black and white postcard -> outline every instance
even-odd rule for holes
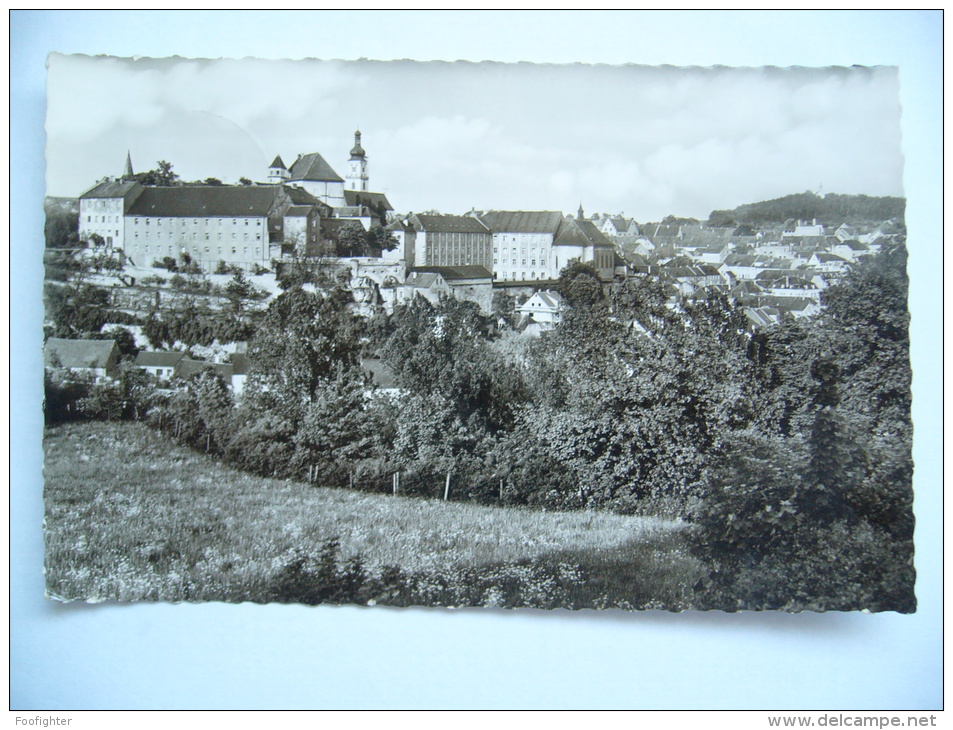
[[[762,68],[100,57],[51,55],[48,64],[44,321],[46,595],[59,601],[241,601],[412,606],[661,610],[914,611],[911,379],[898,69],[891,67]]]

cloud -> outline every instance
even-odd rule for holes
[[[671,213],[704,217],[712,210],[822,186],[824,191],[900,195],[902,166],[896,69],[689,69],[618,66],[222,60],[124,59],[53,56],[49,65],[48,182],[54,194],[75,194],[103,175],[117,172],[128,147],[144,166],[168,158],[183,175],[261,178],[274,153],[292,161],[297,153],[319,152],[342,173],[354,128],[360,125],[370,162],[371,186],[384,191],[401,210],[436,208],[448,212],[491,207],[574,211],[581,200],[588,210],[623,212],[645,220]]]

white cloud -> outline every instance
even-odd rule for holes
[[[897,73],[891,69],[698,69],[477,64],[225,60],[221,61],[141,60],[53,56],[49,65],[48,182],[52,194],[75,194],[103,175],[118,172],[128,147],[142,169],[168,158],[183,177],[264,178],[265,166],[278,153],[290,163],[298,153],[318,151],[342,174],[354,127],[361,126],[369,156],[372,188],[382,189],[401,210],[437,208],[449,212],[494,207],[574,211],[581,200],[588,210],[623,211],[644,220],[670,213],[703,217],[711,210],[823,186],[824,191],[901,194]]]

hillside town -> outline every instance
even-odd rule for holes
[[[44,409],[50,452],[82,433],[83,444],[116,445],[121,455],[82,451],[79,458],[126,465],[143,449],[191,449],[170,460],[156,488],[165,497],[136,506],[132,535],[148,529],[170,550],[150,548],[132,581],[84,587],[73,547],[54,560],[47,586],[53,595],[81,598],[351,602],[409,605],[827,610],[913,610],[910,384],[904,200],[806,192],[711,213],[706,221],[671,216],[649,223],[621,214],[516,210],[396,211],[398,191],[374,192],[359,131],[342,178],[319,153],[302,154],[289,166],[277,154],[261,182],[182,181],[167,162],[136,174],[129,154],[120,177],[101,180],[75,200],[48,200]],[[409,569],[403,546],[385,563],[363,563],[371,538],[344,553],[343,525],[359,518],[397,533],[412,524],[439,542],[475,544],[491,512],[474,512],[466,526],[437,527],[427,502],[491,508],[507,525],[518,515],[552,512],[580,515],[587,535],[611,519],[666,521],[665,550],[628,539],[612,556],[566,549],[560,538],[545,537],[549,552],[536,563],[505,563],[504,573],[462,572],[455,565]],[[256,520],[262,494],[307,519],[325,519],[326,507],[309,507],[327,488],[365,495],[385,511],[371,518],[363,501],[327,528],[309,531],[304,549],[254,548],[270,562],[236,583],[234,569],[256,562],[243,556],[198,568],[242,524],[251,546],[268,533]],[[73,456],[54,465],[70,477],[49,483],[49,521],[68,544],[79,501],[97,515],[99,493],[140,501],[140,467],[103,490],[99,476],[75,489]],[[254,476],[271,485],[255,489],[255,516],[221,518],[218,503],[251,504],[234,493]],[[211,512],[177,507],[183,482],[214,502]],[[147,541],[136,536],[113,552],[120,563]],[[168,529],[186,517],[198,520],[181,538]],[[391,509],[402,502],[413,515],[401,523]],[[217,463],[234,470],[220,479],[208,476]],[[166,518],[151,519],[157,504],[170,505]]]
[[[568,304],[556,288],[561,271],[576,261],[589,266],[607,291],[633,278],[653,279],[664,287],[669,307],[722,295],[741,308],[751,333],[780,322],[783,317],[811,318],[821,311],[821,293],[841,278],[852,263],[896,239],[903,229],[893,220],[829,227],[815,220],[785,220],[783,224],[714,226],[702,221],[675,218],[643,223],[621,214],[574,212],[473,209],[459,214],[396,212],[386,194],[371,190],[368,155],[357,130],[342,178],[319,152],[300,154],[289,167],[278,154],[257,183],[245,178],[236,186],[211,178],[199,184],[178,181],[167,162],[159,166],[169,179],[135,173],[130,153],[120,176],[104,178],[81,194],[76,205],[79,259],[109,259],[116,263],[93,278],[109,292],[111,306],[135,318],[188,301],[212,312],[230,305],[222,287],[237,274],[248,291],[248,311],[262,310],[277,293],[276,270],[296,260],[322,261],[353,295],[353,311],[367,318],[422,297],[434,304],[446,296],[477,303],[484,315],[498,315],[497,325],[533,338],[557,326]],[[170,352],[152,350],[140,327],[126,323],[140,349],[134,364],[162,380],[186,377],[203,366],[213,368],[240,394],[247,371],[244,342],[218,342],[198,361],[184,355],[185,346]],[[115,343],[53,338],[46,345],[46,364],[108,378],[117,364]],[[205,280],[205,290],[193,288],[196,275]]]

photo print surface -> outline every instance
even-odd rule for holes
[[[661,610],[915,611],[906,251],[898,73],[893,67],[726,68],[420,62],[137,59],[52,55],[48,62],[44,323],[46,595],[60,601],[239,601],[414,606]]]

